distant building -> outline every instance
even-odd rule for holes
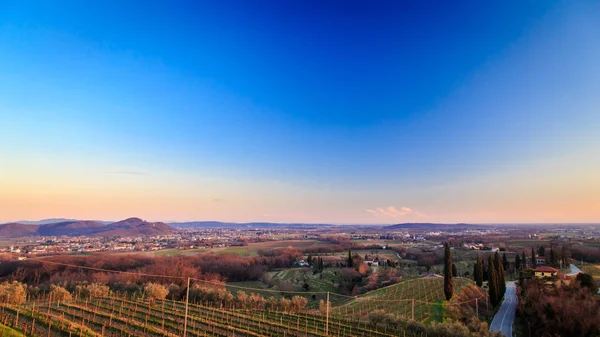
[[[546,265],[546,258],[543,256],[536,256],[536,265],[538,266],[542,266]]]
[[[378,258],[376,258],[372,260],[366,260],[362,262],[370,267],[377,266],[379,266],[379,262]]]

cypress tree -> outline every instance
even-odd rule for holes
[[[482,287],[483,283],[483,262],[482,258],[478,254],[477,259],[477,260],[474,266],[474,280],[479,287]]]
[[[503,267],[504,271],[507,271],[509,266],[509,263],[507,258],[506,253],[503,253],[502,260],[503,258],[502,264],[503,262]]]
[[[348,252],[348,261],[347,263],[349,268],[353,267],[353,263],[351,251],[350,249]]]
[[[555,252],[553,248],[551,248],[550,253],[550,264],[555,267],[557,266],[557,263],[556,256]]]
[[[497,292],[498,294],[497,285],[497,279],[495,271],[494,262],[492,258],[492,255],[488,255],[488,277],[489,295],[490,301],[493,307],[495,307],[498,305],[498,301]]]
[[[485,275],[485,263],[483,257],[479,256],[479,272],[481,286],[483,283]]]
[[[538,255],[544,257],[545,255],[545,248],[544,246],[540,246],[538,250]]]
[[[457,270],[456,265],[452,264],[452,275],[453,277],[457,277],[458,275],[458,274]]]
[[[522,251],[522,259],[523,269],[527,268],[527,265],[525,253],[526,252]]]
[[[531,262],[532,268],[535,268],[537,264],[536,259],[535,251],[533,247],[533,245],[531,249],[532,259],[532,264]]]
[[[452,256],[449,244],[450,243],[446,242],[444,244],[445,249],[444,270],[444,293],[447,301],[449,301],[452,297],[454,289],[452,278]]]
[[[494,258],[494,262],[496,269],[497,287],[498,293],[497,291],[498,303],[503,297],[506,289],[504,272],[504,268],[499,254],[496,251]]]
[[[521,259],[519,254],[517,254],[515,258],[515,268],[516,270],[520,270],[521,268]]]

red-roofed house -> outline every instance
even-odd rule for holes
[[[547,266],[543,266],[539,267],[534,270],[535,274],[536,277],[541,278],[557,276],[559,272],[557,269]]]

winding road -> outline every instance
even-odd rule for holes
[[[506,287],[506,291],[504,296],[504,300],[500,308],[494,317],[492,322],[490,326],[490,331],[496,331],[500,332],[505,336],[512,337],[512,329],[514,321],[516,308],[517,308],[518,300],[516,294],[516,286],[514,281],[512,282],[508,282]]]
[[[582,272],[578,267],[573,264],[570,264],[570,266],[571,272],[568,274],[566,275],[571,276],[576,275]]]

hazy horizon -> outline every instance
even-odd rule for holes
[[[127,2],[90,4],[68,0],[60,6],[44,1],[17,1],[0,4],[0,217],[4,222],[60,216],[79,219],[123,219],[133,215],[152,220],[193,221],[321,223],[592,223],[600,221],[600,18],[600,3],[589,1],[422,3],[389,1],[373,4],[310,1],[200,2],[182,4]]]

